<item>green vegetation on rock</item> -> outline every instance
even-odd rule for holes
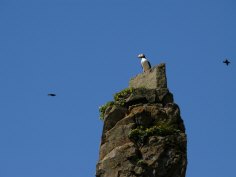
[[[109,106],[113,106],[114,105],[114,101],[110,101],[105,104],[99,107],[100,117],[101,120],[104,120],[104,115],[106,110]]]
[[[124,106],[125,102],[125,99],[129,97],[128,96],[132,93],[134,89],[132,88],[127,88],[119,92],[114,95],[114,99],[116,103],[122,106]]]
[[[141,126],[138,127],[130,131],[129,135],[128,135],[130,139],[140,145],[143,145],[147,139],[148,137],[156,135],[159,136],[164,136],[171,135],[175,133],[179,132],[179,130],[174,128],[170,125],[165,122],[160,122],[155,125],[149,128],[145,128]]]
[[[113,106],[114,104],[122,106],[126,105],[125,104],[126,99],[125,101],[125,99],[129,97],[129,96],[133,91],[135,89],[131,88],[127,88],[119,92],[114,95],[114,101],[110,101],[103,105],[99,107],[100,117],[101,120],[104,120],[104,115],[106,110],[109,106]]]

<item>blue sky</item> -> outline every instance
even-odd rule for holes
[[[127,87],[129,79],[142,72],[136,55],[144,52],[153,65],[165,62],[167,66],[168,87],[174,95],[175,101],[180,106],[188,137],[188,160],[187,177],[235,177],[236,142],[235,137],[236,132],[235,127],[236,70],[235,66],[236,26],[236,2],[232,0],[205,0],[191,1],[185,0],[145,1],[103,0],[99,1],[67,0],[21,0],[0,0],[0,81],[1,85],[0,100],[0,177],[92,177],[95,173],[95,168],[98,158],[100,140],[103,123],[99,119],[98,107],[112,99],[113,94]],[[228,67],[221,62],[228,57],[232,63]],[[56,93],[57,97],[47,97],[48,92]]]

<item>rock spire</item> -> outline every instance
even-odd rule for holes
[[[100,148],[99,159],[96,169],[96,177],[185,177],[187,162],[187,142],[183,120],[181,119],[179,106],[174,103],[173,96],[169,91],[167,87],[167,82],[165,68],[165,64],[160,64],[147,72],[140,74],[131,80],[128,88],[114,95],[114,101],[110,102],[100,108],[101,116],[104,121],[104,125],[102,135]]]

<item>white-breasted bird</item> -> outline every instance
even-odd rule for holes
[[[150,68],[151,70],[151,65],[149,61],[147,59],[144,54],[139,54],[138,57],[139,58],[141,59],[141,65],[143,69],[143,72],[145,72],[149,70]]]

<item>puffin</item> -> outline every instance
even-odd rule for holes
[[[140,54],[139,53],[138,58],[141,59],[141,64],[143,71],[144,72],[145,72],[151,69],[151,65],[149,61],[147,59],[144,54]]]

